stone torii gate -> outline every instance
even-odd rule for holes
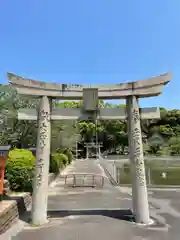
[[[128,123],[129,155],[132,173],[132,193],[133,211],[135,216],[136,222],[141,223],[149,224],[150,222],[148,200],[145,173],[140,119],[153,119],[160,118],[160,112],[158,108],[139,108],[138,102],[138,98],[157,96],[157,95],[161,94],[163,86],[168,83],[171,78],[171,74],[169,73],[148,79],[127,83],[112,85],[92,85],[91,87],[83,85],[74,85],[47,83],[20,77],[9,72],[7,75],[10,84],[15,87],[19,94],[35,98],[40,98],[40,104],[38,109],[20,109],[18,112],[18,120],[33,120],[38,121],[38,132],[37,141],[36,164],[35,175],[33,185],[32,214],[32,220],[33,224],[44,224],[47,220],[47,196],[48,182],[49,162],[50,152],[51,130],[51,120],[72,119],[76,120],[99,119],[105,120],[112,119],[127,119]],[[51,109],[51,99],[59,99],[76,100],[83,99],[83,105],[82,109]],[[127,107],[115,108],[98,108],[98,99],[126,99]]]

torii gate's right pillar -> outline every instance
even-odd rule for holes
[[[148,224],[150,223],[149,210],[147,191],[144,161],[143,151],[142,138],[140,120],[140,116],[139,109],[138,100],[136,96],[129,96],[126,101],[127,101],[127,114],[128,128],[129,150],[129,156],[131,164],[132,184],[132,196],[133,210],[135,218],[137,223],[143,223]]]
[[[132,196],[133,210],[136,222],[139,223],[149,224],[150,222],[149,210],[148,197],[146,182],[146,178],[144,162],[143,149],[141,128],[140,117],[140,113],[139,109],[138,98],[151,97],[161,95],[163,86],[167,84],[171,78],[171,73],[169,73],[141,81],[132,82],[123,86],[126,86],[123,89],[126,94],[127,114],[128,133],[129,145],[129,156],[131,165],[132,185]]]

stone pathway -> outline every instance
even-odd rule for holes
[[[124,194],[119,191],[113,187],[112,187],[103,170],[97,162],[93,160],[89,160],[87,161],[83,161],[75,162],[73,166],[68,170],[68,174],[73,173],[92,173],[97,174],[101,176],[105,176],[106,177],[105,182],[103,188],[94,188],[90,187],[84,188],[72,188],[64,187],[64,179],[59,178],[52,189],[49,189],[49,194],[48,209],[52,211],[68,210],[77,209],[113,209],[111,208],[123,209],[128,207],[131,208],[131,199],[127,193]],[[128,205],[127,203],[128,200]]]
[[[165,225],[151,226],[152,227],[139,226],[127,220],[129,216],[127,215],[131,212],[127,209],[131,208],[131,192],[129,188],[113,187],[107,178],[103,188],[70,188],[64,187],[64,182],[63,178],[58,178],[51,186],[48,191],[49,195],[48,204],[48,214],[50,222],[46,225],[41,227],[33,227],[29,225],[25,226],[24,230],[11,238],[13,240],[23,240],[40,239],[44,240],[48,239],[77,240],[90,240],[94,239],[103,240],[107,240],[111,239],[115,240],[119,239],[138,240],[155,240],[159,239],[168,240],[179,240],[180,232],[179,227],[180,223],[179,219],[180,212],[180,208],[174,209],[170,201],[168,203],[167,199],[156,197],[161,193],[152,191],[149,193],[151,205],[151,215],[159,219]],[[78,161],[73,163],[64,173],[83,172],[95,173],[100,175],[104,175],[103,169],[99,166],[98,161],[92,160],[86,161]]]

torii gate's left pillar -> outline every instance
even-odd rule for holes
[[[51,102],[49,98],[47,96],[43,96],[40,101],[40,103],[38,113],[38,130],[36,150],[36,164],[35,168],[33,186],[32,209],[32,223],[34,224],[41,225],[47,222],[47,203],[48,193],[47,195],[48,187],[48,180],[49,166],[50,152],[51,132],[51,128],[50,117],[51,105],[50,107]]]

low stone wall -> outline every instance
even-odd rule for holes
[[[4,200],[0,202],[0,234],[4,233],[7,229],[8,229],[15,223],[16,223],[19,218],[22,214],[26,212],[31,203],[31,194],[29,193],[11,193],[5,196],[4,195]],[[55,181],[56,175],[54,174],[49,174],[49,175],[48,183],[50,184],[54,179]]]
[[[31,201],[31,197],[29,193],[24,193],[20,194],[12,195],[5,196],[5,200],[1,201],[0,204],[0,234],[4,233],[7,229],[13,225],[19,218],[19,216],[25,212]]]
[[[4,232],[12,225],[18,220],[19,216],[18,210],[17,206],[16,201],[12,201],[8,200],[10,201],[2,201],[0,204],[0,234],[2,234]]]

